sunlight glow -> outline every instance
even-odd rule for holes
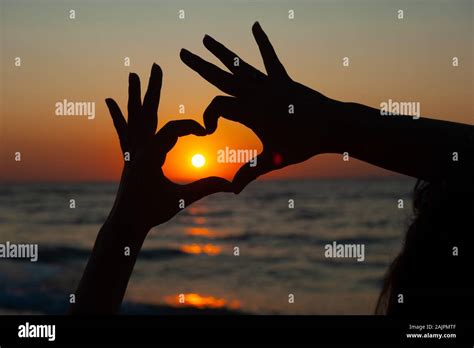
[[[206,162],[205,157],[201,154],[195,154],[192,158],[192,165],[197,168],[204,166],[205,162]]]

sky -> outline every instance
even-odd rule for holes
[[[473,124],[473,2],[469,0],[369,1],[350,0],[320,1],[43,1],[1,0],[1,16],[0,181],[114,181],[120,178],[122,154],[104,99],[112,96],[126,112],[128,74],[133,71],[140,75],[144,92],[152,63],[157,62],[165,72],[159,113],[159,128],[172,119],[192,118],[202,123],[202,113],[214,96],[223,94],[183,64],[179,58],[179,50],[184,47],[221,66],[202,44],[202,38],[207,33],[222,42],[248,62],[265,71],[251,32],[251,25],[258,20],[270,38],[282,62],[293,79],[334,99],[356,102],[375,107],[387,99],[421,102],[421,116]],[[261,143],[252,131],[239,124],[221,119],[216,133],[206,138],[183,137],[168,155],[163,171],[174,181],[188,181],[212,175],[231,178],[241,164],[217,164],[216,151],[225,147],[262,150]],[[389,176],[394,174],[353,159],[345,163],[340,155],[323,155],[269,174],[265,178],[316,178]],[[60,117],[55,114],[55,103],[63,100],[96,102],[96,114],[93,121],[83,117]],[[191,156],[201,152],[207,159],[206,165],[199,169],[191,166]],[[342,67],[342,57],[350,57],[350,67]],[[452,57],[459,57],[459,67],[452,67]],[[397,19],[398,9],[404,9],[404,20]],[[77,11],[75,20],[69,19],[70,9]],[[185,20],[177,18],[180,9],[185,10]],[[15,57],[21,57],[21,67],[14,66]],[[130,57],[131,66],[124,66],[124,57]],[[295,19],[288,19],[289,9],[294,10]],[[15,152],[21,152],[21,162],[15,161]],[[180,104],[185,105],[185,114],[178,113]]]

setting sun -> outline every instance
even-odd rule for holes
[[[195,154],[192,158],[192,165],[197,168],[204,166],[205,162],[206,162],[205,157],[201,154]]]

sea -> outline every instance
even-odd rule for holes
[[[183,210],[170,221],[151,230],[144,244],[128,286],[121,314],[163,315],[205,313],[217,314],[373,314],[384,276],[390,263],[401,249],[405,233],[412,217],[412,195],[414,180],[403,178],[363,178],[365,179],[259,180],[249,185],[241,194],[221,193],[209,196]],[[38,244],[38,261],[0,258],[0,314],[62,314],[66,312],[91,252],[95,239],[113,204],[118,183],[2,183],[0,187],[0,242]],[[326,245],[335,243],[364,245],[365,258],[362,262],[350,257],[331,258],[324,254]],[[70,199],[75,199],[75,208],[70,208]]]

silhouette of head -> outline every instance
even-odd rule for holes
[[[376,313],[405,317],[440,317],[466,315],[472,315],[474,306],[474,290],[472,274],[473,257],[474,211],[474,186],[471,179],[467,180],[456,179],[448,182],[427,183],[419,180],[415,185],[413,206],[414,218],[408,229],[402,250],[391,265],[386,275],[382,291],[377,304]]]

